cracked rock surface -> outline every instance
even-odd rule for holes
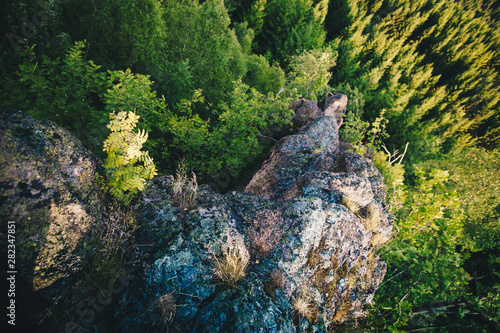
[[[168,191],[172,186],[172,177],[160,177],[150,181],[137,207],[139,228],[136,235],[140,250],[150,254],[145,266],[131,272],[135,277],[122,297],[115,315],[121,332],[160,332],[166,329],[183,332],[297,332],[305,330],[313,332],[327,332],[346,319],[362,315],[364,306],[371,301],[386,272],[386,266],[374,252],[374,246],[388,239],[393,226],[384,208],[383,179],[371,161],[353,152],[341,150],[339,143],[337,122],[334,117],[323,116],[302,128],[298,134],[282,138],[271,151],[269,157],[243,191],[217,194],[207,186],[200,186],[194,208],[180,213]],[[214,275],[214,255],[219,256],[229,237],[241,239],[251,255],[244,276],[230,288]],[[165,319],[156,301],[166,294],[171,294],[175,300],[175,315]]]

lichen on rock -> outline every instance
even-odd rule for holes
[[[346,319],[362,315],[364,306],[372,301],[374,293],[385,275],[386,267],[374,252],[373,235],[389,237],[392,225],[384,206],[383,180],[371,161],[357,154],[341,150],[336,119],[326,115],[303,127],[298,134],[282,138],[271,151],[269,157],[247,186],[244,192],[216,193],[206,186],[200,186],[195,208],[185,215],[185,227],[164,236],[167,240],[161,249],[150,252],[152,256],[143,278],[134,280],[122,301],[116,315],[120,323],[120,331],[141,332],[154,326],[161,330],[164,324],[158,311],[147,311],[139,317],[132,315],[143,308],[143,303],[151,303],[165,294],[173,293],[177,302],[175,316],[170,324],[174,330],[185,332],[201,331],[212,332],[228,331],[255,332],[294,332],[306,329],[315,332],[325,332]],[[228,232],[244,237],[252,258],[244,277],[231,288],[224,285],[214,276],[210,254],[219,250],[226,241],[225,236]],[[161,177],[148,183],[146,194],[150,186],[161,193],[157,202],[143,201],[138,209],[148,212],[148,220],[138,220],[145,232],[154,220],[172,207],[170,198],[154,184],[164,183],[166,189],[171,178]],[[264,252],[261,248],[251,248],[257,244],[254,237],[262,237],[269,245]],[[280,221],[263,222],[263,216]],[[262,228],[270,228],[273,234],[262,232]],[[264,212],[280,212],[271,215]]]
[[[0,155],[0,196],[1,200],[0,209],[1,223],[6,224],[8,220],[15,221],[16,229],[16,259],[18,275],[18,283],[29,288],[19,288],[20,298],[28,299],[32,294],[42,295],[45,300],[55,299],[60,293],[68,278],[81,268],[92,255],[95,248],[90,231],[102,211],[101,193],[94,180],[100,163],[96,157],[85,148],[74,135],[49,121],[39,120],[21,112],[0,108],[0,144],[2,148]]]

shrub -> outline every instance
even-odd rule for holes
[[[227,240],[225,244],[222,244],[221,251],[222,251],[220,255],[216,255],[212,250],[208,250],[211,252],[213,259],[213,272],[223,283],[230,287],[235,287],[236,282],[245,276],[245,271],[248,265],[250,257],[249,253],[244,243],[243,238],[239,235],[232,235],[228,233],[226,234]]]
[[[273,129],[279,129],[289,124],[293,113],[288,107],[292,99],[282,94],[274,96],[271,92],[266,96],[240,82],[235,82],[235,88],[228,103],[220,103],[219,111],[213,110],[218,116],[205,120],[191,110],[193,101],[202,101],[199,91],[194,93],[192,101],[185,101],[181,104],[183,111],[181,116],[173,114],[169,121],[169,130],[172,136],[171,150],[176,151],[181,155],[188,154],[186,161],[188,167],[194,169],[199,177],[206,180],[218,177],[220,171],[225,171],[234,177],[240,176],[248,165],[260,157],[264,157],[266,152],[274,141],[268,138],[272,135]]]
[[[107,126],[112,132],[104,142],[104,146],[103,151],[107,152],[108,156],[105,160],[105,165],[108,175],[108,180],[107,189],[115,198],[128,204],[136,192],[143,190],[146,180],[154,177],[157,173],[152,158],[150,158],[148,152],[141,151],[142,145],[147,139],[147,133],[144,131],[133,132],[139,118],[134,112],[126,112],[122,111],[117,114],[113,113],[109,113],[110,122]]]
[[[331,73],[329,71],[335,64],[337,56],[337,52],[333,50],[333,46],[329,46],[323,49],[317,49],[309,51],[305,51],[300,54],[293,57],[290,64],[291,70],[288,76],[289,86],[291,88],[296,88],[299,94],[306,98],[317,100],[316,94],[325,94],[328,89],[328,83],[331,77]]]

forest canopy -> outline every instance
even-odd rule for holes
[[[366,318],[345,324],[344,329],[355,327],[370,331],[500,332],[500,153],[500,48],[499,1],[487,0],[247,0],[168,0],[25,0],[6,2],[0,15],[0,104],[54,122],[74,133],[87,148],[103,158],[102,144],[110,133],[106,124],[113,111],[135,111],[140,118],[139,129],[150,133],[144,146],[161,174],[172,174],[181,160],[204,182],[217,184],[217,190],[224,191],[239,184],[261,164],[280,131],[289,125],[293,113],[287,106],[298,97],[313,99],[321,106],[328,91],[345,93],[350,101],[341,131],[342,139],[353,144],[358,153],[373,151],[374,161],[385,177],[390,212],[396,228],[392,240],[378,251],[389,267],[386,280],[379,291]],[[228,175],[229,181],[216,182],[223,175]]]

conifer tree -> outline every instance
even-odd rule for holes
[[[321,47],[325,39],[325,33],[322,26],[322,18],[324,15],[324,10],[321,6],[317,7],[316,13],[311,0],[269,0],[265,7],[264,13],[265,17],[261,32],[255,37],[256,51],[270,59],[277,61],[286,70],[290,57],[299,53],[304,50],[309,50]]]
[[[388,130],[391,135],[390,143],[398,149],[409,140],[417,156],[435,154],[443,148],[449,149],[454,145],[462,146],[472,144],[474,135],[485,144],[494,145],[498,140],[498,111],[499,105],[498,69],[496,57],[499,43],[498,30],[494,29],[495,23],[466,6],[452,1],[410,2],[406,1],[374,2],[367,4],[361,1],[349,0],[348,4],[351,23],[339,50],[338,66],[333,71],[332,86],[342,89],[347,84],[358,88],[365,97],[364,117],[371,122],[377,117],[381,109],[386,108],[389,121]]]

